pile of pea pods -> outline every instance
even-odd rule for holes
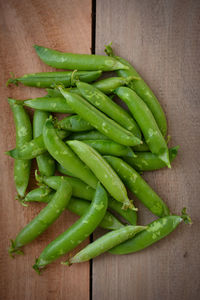
[[[42,61],[51,67],[69,70],[28,74],[18,78],[12,78],[8,80],[8,85],[21,83],[27,86],[42,88],[46,88],[47,95],[43,97],[25,100],[7,99],[13,113],[16,130],[16,148],[5,153],[14,158],[14,178],[19,202],[25,206],[30,202],[45,202],[46,205],[35,218],[23,228],[12,242],[9,251],[10,255],[22,253],[22,248],[42,234],[62,213],[66,209],[81,217],[76,222],[54,240],[49,243],[36,260],[33,267],[38,273],[46,266],[61,256],[67,254],[94,232],[97,227],[105,228],[108,232],[84,248],[74,256],[70,256],[62,265],[69,265],[87,261],[107,251],[113,254],[124,254],[133,253],[144,249],[168,235],[182,222],[192,223],[184,208],[180,216],[171,214],[170,210],[161,198],[141,176],[143,172],[156,170],[166,167],[171,168],[171,164],[177,154],[178,146],[167,149],[167,124],[165,115],[161,106],[154,94],[135,69],[124,59],[114,55],[111,45],[107,45],[105,51],[107,55],[95,55],[64,53],[40,46],[34,46],[37,54]],[[137,225],[137,209],[127,193],[128,188],[156,217],[153,222],[145,226]],[[35,157],[37,162],[36,179],[39,187],[26,193],[29,181],[31,162]],[[116,71],[116,77],[109,77],[99,80],[103,72]],[[25,107],[34,109],[33,123],[32,125]],[[128,109],[123,108],[114,101],[113,96],[118,96]],[[64,113],[68,115],[58,121],[52,113]]]

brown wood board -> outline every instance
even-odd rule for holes
[[[199,118],[200,106],[199,96],[200,92],[199,81],[199,29],[200,1],[162,0],[143,1],[131,0],[102,0],[97,2],[96,11],[96,54],[103,54],[105,44],[112,41],[116,54],[125,58],[131,62],[149,84],[157,96],[167,114],[169,133],[171,137],[170,145],[180,145],[180,150],[177,158],[173,164],[171,170],[167,169],[148,173],[143,176],[149,183],[167,203],[173,213],[179,213],[184,206],[188,207],[188,211],[191,215],[193,222],[191,227],[183,224],[167,238],[141,252],[131,255],[121,256],[103,255],[93,261],[93,299],[116,300],[124,299],[129,300],[135,299],[140,300],[156,300],[199,299],[199,271],[200,267],[199,250],[200,245],[199,208],[199,128],[200,122]],[[146,224],[154,218],[139,204],[139,224]]]
[[[12,113],[7,101],[8,96],[19,99],[32,98],[43,95],[44,91],[34,88],[22,87],[24,86],[6,88],[6,81],[10,76],[9,72],[14,72],[17,77],[24,74],[52,70],[39,60],[32,46],[37,44],[67,52],[90,53],[91,41],[91,0],[82,1],[48,0],[44,1],[36,0],[0,0],[0,79],[1,85],[0,89],[1,95],[0,107],[1,115],[0,135],[1,151],[0,156],[1,182],[0,193],[1,201],[0,220],[1,224],[0,267],[1,276],[0,285],[0,300],[33,300],[37,299],[50,300],[62,300],[66,299],[75,300],[89,300],[89,263],[82,264],[69,268],[59,265],[62,259],[48,267],[40,277],[32,268],[35,259],[49,242],[71,225],[78,218],[66,211],[44,234],[31,244],[24,248],[25,255],[11,259],[8,254],[9,239],[14,238],[21,228],[35,216],[43,206],[38,204],[33,204],[26,208],[21,206],[15,199],[16,193],[13,178],[13,160],[3,153],[15,146],[15,130]],[[34,178],[29,188],[34,186]]]

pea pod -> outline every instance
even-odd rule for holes
[[[88,201],[78,198],[71,198],[70,201],[67,206],[66,209],[81,217],[81,216],[85,214],[89,208],[90,204]],[[109,230],[116,230],[125,226],[113,215],[109,212],[107,211],[103,219],[99,225],[101,228]],[[49,203],[53,197],[55,193],[56,192],[52,192],[44,197],[40,197],[36,198],[34,194],[34,196],[32,199],[29,195],[29,197],[24,199],[25,202],[32,202],[32,201],[36,202]]]
[[[92,171],[95,175],[109,192],[112,197],[116,200],[123,203],[123,207],[126,208],[132,208],[133,210],[137,210],[133,205],[128,198],[127,193],[125,187],[118,176],[113,170],[103,157],[95,150],[91,147],[82,142],[78,141],[67,141],[68,144],[78,156]]]
[[[89,201],[92,201],[95,191],[94,189],[84,183],[80,180],[76,178],[66,177],[64,177],[70,184],[72,187],[72,195],[75,197],[82,198]],[[131,224],[135,225],[137,221],[137,216],[136,212],[130,209],[126,210],[122,209],[121,203],[117,201],[110,197],[109,196],[108,202],[108,206],[112,211],[116,212],[127,221]],[[59,186],[61,178],[61,176],[53,176],[49,177],[41,176],[38,178],[37,176],[37,180],[40,182],[45,184],[51,188],[55,190],[57,190]]]
[[[121,70],[117,71],[118,76],[128,77],[133,76],[137,77],[140,79],[138,80],[134,80],[132,81],[128,84],[131,89],[135,91],[138,95],[146,104],[149,108],[153,115],[161,132],[162,132],[163,136],[165,136],[167,132],[167,123],[165,115],[163,110],[159,102],[153,92],[141,77],[131,64],[121,57],[115,56],[110,45],[106,47],[106,53],[117,59],[120,62],[127,66],[129,68],[126,70]]]
[[[57,170],[62,174],[73,177],[75,176],[61,165],[62,164],[57,163]]]
[[[36,138],[26,143],[22,146],[11,150],[5,153],[8,155],[9,155],[14,158],[23,160],[30,159],[34,158],[46,152],[47,150],[44,143],[43,136],[44,135],[41,135]],[[69,132],[61,130],[57,130],[57,135],[62,139],[66,138],[69,134]]]
[[[43,128],[43,138],[46,148],[55,160],[66,168],[76,177],[80,179],[89,185],[94,188],[96,188],[96,187],[98,180],[90,170],[74,153],[58,136],[54,127],[51,119],[48,119],[45,124]]]
[[[94,258],[101,254],[118,245],[124,242],[129,239],[133,238],[136,234],[144,230],[147,227],[141,226],[130,226],[130,225],[108,233],[99,238],[90,244],[88,245],[74,256],[74,257],[71,258],[66,262],[62,264],[67,265],[71,265],[71,264],[84,262]]]
[[[137,235],[131,239],[109,250],[110,253],[115,254],[126,254],[130,253],[137,252],[146,248],[163,238],[172,232],[183,220],[187,223],[191,223],[190,217],[185,214],[184,210],[182,216],[173,215],[164,217],[154,221],[148,225],[147,229]]]
[[[79,71],[75,72],[75,73],[71,71],[61,72],[43,72],[39,73],[27,74],[21,77],[17,78],[10,78],[7,83],[8,85],[13,83],[14,84],[18,85],[19,82],[27,86],[42,88],[54,87],[57,84],[62,84],[66,87],[72,86],[75,78],[76,79],[83,81],[90,82],[94,81],[100,77],[102,73],[103,72],[99,70],[97,71]],[[72,79],[73,76],[73,81]]]
[[[151,212],[157,216],[161,217],[164,216],[169,215],[169,210],[165,203],[163,201],[136,171],[121,159],[116,157],[107,156],[103,156],[111,166],[117,173],[120,177],[124,183],[132,193],[136,195],[136,196]]]
[[[84,119],[87,121],[94,127],[111,139],[120,144],[128,146],[133,146],[142,142],[130,132],[119,125],[114,121],[109,118],[81,97],[79,95],[73,94],[69,92],[61,87],[59,87],[59,89],[65,98],[68,105],[70,105],[74,111]]]
[[[95,130],[90,131],[77,133],[75,133],[70,135],[70,139],[77,140],[83,140],[81,141],[88,140],[110,140],[109,138],[100,132]],[[140,144],[132,147],[133,150],[136,151],[148,151],[149,149],[147,145],[143,142],[143,144]]]
[[[61,52],[40,46],[36,45],[34,47],[35,49],[37,54],[44,63],[55,68],[62,69],[76,70],[89,71],[97,71],[95,70],[110,71],[120,69],[129,69],[117,60],[111,57],[107,57],[102,55],[100,55],[78,54],[66,53]]]
[[[67,205],[71,197],[72,190],[70,185],[67,181],[63,180],[62,180],[60,186],[52,199],[45,208],[43,208],[37,216],[27,225],[23,228],[17,236],[15,240],[16,241],[12,241],[12,244],[9,250],[10,255],[11,254],[15,252],[17,253],[22,246],[24,246],[32,241],[45,231],[61,214]]]
[[[36,157],[38,168],[40,172],[41,173],[47,176],[51,176],[54,174],[55,170],[55,162],[48,152],[46,152]],[[46,120],[47,118],[48,120],[49,115],[48,113],[43,111],[35,110],[33,120],[33,137],[35,138],[41,135],[42,134],[43,126]]]
[[[75,115],[71,115],[73,116],[68,116],[59,121],[56,122],[55,127],[61,129],[74,132],[79,132],[88,130],[92,130],[94,128],[90,125],[91,124],[80,117],[81,116]]]
[[[17,104],[15,100],[10,98],[8,100],[13,113],[16,130],[16,146],[19,147],[23,147],[25,143],[30,141],[32,138],[32,129],[30,120],[28,115],[22,106]],[[29,181],[31,162],[30,160],[24,160],[16,159],[14,165],[14,179],[17,192],[19,196],[20,197],[24,197]]]
[[[49,202],[49,198],[51,194],[53,197],[54,192],[52,192],[52,189],[47,186],[42,185],[41,187],[31,190],[30,192],[26,194],[25,198],[22,201],[21,199],[22,204],[26,206],[26,203],[29,202],[45,202],[45,203]]]
[[[165,140],[159,129],[155,120],[151,112],[146,105],[142,100],[134,91],[129,88],[125,87],[119,87],[115,92],[119,97],[122,100],[126,103],[129,109],[140,127],[142,132],[144,136],[145,141],[149,148],[152,153],[157,155],[169,168],[171,167],[169,157],[168,148]]]
[[[108,116],[119,124],[126,129],[130,131],[136,136],[141,139],[141,133],[138,127],[138,126],[134,120],[126,110],[113,101],[106,95],[97,88],[87,83],[79,82],[77,82],[76,85],[82,96],[90,103],[106,114]]]
[[[123,159],[130,165],[134,168],[139,171],[151,171],[160,169],[166,167],[166,166],[156,155],[151,153],[152,152],[136,152],[136,157],[124,157]],[[170,148],[169,151],[169,157],[171,163],[175,158],[177,155],[179,146],[175,146],[177,147]]]
[[[67,104],[65,99],[63,98],[65,97],[56,97],[52,98],[48,97],[42,97],[38,98],[25,100],[19,100],[20,103],[24,105],[31,108],[43,111],[58,113],[74,113],[74,110]]]
[[[33,267],[37,271],[38,271],[61,256],[67,253],[72,250],[90,235],[100,223],[104,217],[107,209],[107,204],[108,200],[106,191],[102,187],[98,182],[96,191],[93,199],[89,208],[85,214],[69,228],[64,232],[60,235],[46,247],[40,255]]]

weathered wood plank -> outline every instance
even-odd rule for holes
[[[1,275],[0,286],[1,294],[0,298],[6,300],[32,300],[39,299],[48,300],[81,299],[85,300],[89,299],[89,263],[83,264],[68,268],[62,267],[58,261],[52,264],[40,277],[31,269],[35,259],[49,242],[76,220],[75,216],[70,213],[64,212],[57,222],[39,238],[34,242],[25,248],[25,255],[17,257],[12,260],[8,255],[7,250],[10,238],[14,238],[21,228],[31,220],[38,213],[42,206],[38,205],[31,205],[27,208],[22,207],[15,199],[16,193],[13,180],[13,160],[3,154],[6,150],[15,147],[15,132],[12,113],[6,100],[8,96],[23,99],[44,94],[44,92],[34,88],[16,87],[7,88],[5,84],[12,70],[17,77],[26,73],[53,70],[49,67],[44,65],[36,55],[32,46],[36,44],[54,48],[63,51],[85,53],[90,53],[91,41],[91,0],[78,1],[50,0],[45,1],[35,0],[22,1],[12,0],[0,0],[0,22],[1,26],[0,41],[0,69],[1,95],[0,108],[1,114],[0,153],[1,185],[0,189],[1,207],[0,215],[1,229],[1,243],[0,257]]]
[[[106,254],[94,260],[93,265],[93,300],[101,299],[118,300],[124,299],[151,300],[164,299],[168,300],[187,299],[199,299],[199,269],[200,265],[199,254],[200,241],[199,234],[199,182],[199,103],[200,88],[199,83],[199,21],[200,1],[161,0],[145,1],[111,0],[97,1],[96,28],[96,54],[103,53],[104,45],[112,41],[117,54],[129,60],[137,69],[152,88],[158,97],[167,115],[169,131],[171,138],[170,145],[181,145],[178,157],[174,163],[172,170],[165,170],[149,173],[144,176],[155,190],[160,194],[167,203],[173,213],[180,213],[183,206],[187,206],[194,222],[192,227],[182,225],[171,235],[157,244],[137,254],[124,256],[113,256]],[[152,216],[140,205],[140,224],[147,224]]]

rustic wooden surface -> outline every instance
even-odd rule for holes
[[[85,53],[90,53],[91,41],[91,0],[82,1],[48,0],[44,1],[36,0],[0,0],[0,80],[1,84],[0,91],[1,98],[0,107],[1,114],[0,139],[1,159],[0,163],[1,177],[0,196],[1,200],[0,221],[1,225],[0,260],[0,270],[1,274],[0,287],[0,300],[34,300],[38,299],[49,300],[62,300],[66,299],[75,300],[89,300],[89,263],[81,264],[68,269],[62,266],[57,262],[48,267],[46,271],[39,277],[32,268],[35,258],[50,241],[74,222],[76,217],[70,213],[65,212],[50,229],[34,242],[25,248],[25,255],[17,257],[12,260],[8,255],[7,250],[10,238],[14,238],[21,228],[33,218],[41,208],[41,205],[31,205],[27,208],[22,207],[15,199],[16,194],[13,179],[13,160],[4,154],[6,150],[15,147],[15,131],[12,113],[6,100],[8,96],[19,98],[27,98],[41,95],[45,93],[33,88],[17,87],[6,88],[5,84],[11,71],[19,76],[26,73],[52,70],[39,60],[32,47],[35,43],[63,51]]]
[[[199,51],[200,47],[199,38],[200,1],[176,0],[144,0],[140,1],[134,0],[102,0],[97,2],[96,13],[96,53],[103,53],[105,43],[113,42],[113,47],[118,55],[128,59],[137,69],[152,88],[158,97],[167,115],[171,145],[180,145],[179,155],[173,165],[172,170],[164,170],[144,175],[151,185],[165,200],[173,213],[180,213],[183,206],[189,207],[188,211],[192,217],[193,223],[192,227],[182,225],[170,236],[151,247],[137,254],[124,256],[113,256],[106,254],[94,260],[93,265],[93,300],[116,300],[158,300],[199,299],[200,286],[199,279],[200,259],[199,255],[200,239],[199,234],[200,230],[199,223],[199,130],[200,126],[199,117],[200,96],[199,75]],[[140,224],[146,224],[152,217],[140,205]]]

